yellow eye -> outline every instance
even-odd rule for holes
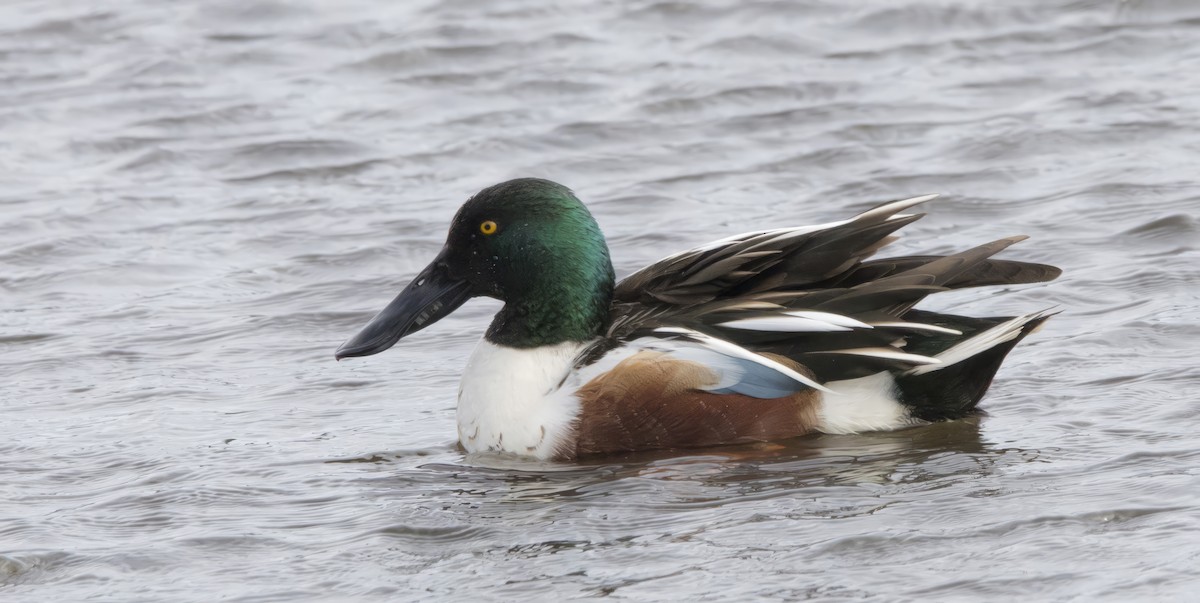
[[[497,230],[497,224],[493,221],[489,220],[481,223],[480,228],[480,232],[486,235],[490,235],[494,234]]]

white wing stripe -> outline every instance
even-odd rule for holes
[[[827,322],[799,317],[795,317],[783,315],[777,315],[733,320],[716,324],[716,326],[743,330],[782,332],[826,332],[849,331],[849,327],[834,324]]]
[[[783,374],[800,383],[821,391],[832,393],[832,391],[813,380],[780,363],[731,343],[693,330],[679,327],[661,327],[653,331],[657,333],[685,335],[696,340],[702,344],[717,351],[731,356],[748,360]]]
[[[944,334],[955,335],[962,335],[962,332],[954,329],[921,323],[903,322],[875,322],[871,326],[882,328],[890,328],[903,329],[917,331],[925,331]]]
[[[856,349],[833,350],[819,352],[826,354],[843,354],[894,360],[923,365],[940,364],[942,361],[937,358],[903,352],[896,350],[885,348],[854,348]]]
[[[855,328],[864,328],[868,329],[872,328],[870,325],[847,316],[827,312],[802,310],[800,311],[789,311],[784,313],[790,316],[825,322],[840,326]]]

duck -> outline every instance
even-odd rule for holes
[[[1036,283],[1057,279],[1062,270],[1050,265],[992,258],[1026,236],[1007,237],[953,254],[876,258],[874,254],[898,238],[894,233],[925,215],[905,212],[938,196],[925,195],[884,203],[844,220],[816,225],[768,229],[730,236],[666,257],[617,281],[605,237],[592,214],[569,187],[544,179],[520,178],[487,187],[468,199],[453,217],[443,249],[392,301],[335,352],[336,360],[377,354],[448,315],[474,296],[492,297],[503,303],[468,359],[458,390],[456,416],[459,444],[468,453],[498,453],[548,461],[569,461],[589,456],[777,441],[815,434],[851,434],[904,429],[973,415],[1008,352],[1057,312],[1051,308],[1022,315],[979,318],[914,308],[930,294],[974,287]]]

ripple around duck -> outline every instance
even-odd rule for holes
[[[751,114],[775,110],[782,110],[797,104],[810,104],[827,103],[836,99],[853,96],[860,87],[852,82],[807,82],[793,86],[748,86],[732,88],[694,97],[681,97],[674,94],[669,99],[653,101],[640,107],[641,111],[653,117],[661,118],[673,115],[689,116],[694,119]]]
[[[812,42],[807,42],[794,36],[754,34],[725,37],[699,46],[696,50],[700,53],[715,53],[727,56],[744,56],[750,58],[773,58],[783,55],[800,57],[820,54],[820,46]]]
[[[1200,232],[1200,221],[1195,216],[1183,214],[1172,214],[1135,226],[1124,231],[1120,234],[1145,240],[1162,241],[1168,241],[1174,243],[1195,243]],[[1200,199],[1196,202],[1200,205]]]
[[[32,552],[0,554],[0,586],[11,586],[42,583],[47,578],[47,574],[66,566],[81,562],[80,556],[62,551],[46,551]]]
[[[240,146],[216,158],[211,167],[223,173],[226,180],[235,181],[248,181],[283,175],[335,175],[357,171],[383,160],[376,155],[377,151],[361,144],[342,140],[280,140]],[[251,165],[263,166],[252,170],[245,169]]]
[[[429,545],[446,544],[456,542],[471,542],[485,539],[491,530],[476,526],[420,526],[400,524],[376,528],[370,531],[359,535],[357,539],[369,539],[377,537],[392,539],[409,544],[425,544]]]
[[[0,403],[6,417],[0,501],[0,597],[15,600],[401,600],[486,598],[963,599],[1187,599],[1195,582],[1196,419],[1197,247],[1195,47],[1200,8],[1195,1],[986,3],[784,1],[599,3],[465,0],[389,4],[264,0],[163,5],[132,0],[105,8],[29,2],[0,6],[4,188],[0,193]],[[1062,264],[1065,276],[1045,285],[933,296],[928,306],[965,314],[1000,315],[1058,303],[1064,311],[1011,354],[983,404],[989,415],[889,434],[811,437],[785,443],[551,463],[463,453],[454,441],[454,392],[463,364],[499,303],[477,301],[379,357],[335,364],[330,354],[437,252],[458,203],[491,182],[517,175],[549,176],[576,189],[603,224],[620,273],[719,236],[770,226],[834,220],[904,194],[946,193],[888,252],[957,251],[987,238],[1023,232],[1035,237],[1005,257]]]
[[[208,135],[227,133],[232,134],[247,126],[271,118],[271,112],[265,107],[250,103],[236,103],[226,106],[209,107],[189,112],[185,110],[172,115],[158,117],[131,122],[129,126],[135,128],[144,128],[175,137],[193,134]]]
[[[348,70],[381,73],[392,76],[425,72],[435,69],[461,73],[472,73],[482,69],[533,58],[566,50],[576,50],[596,44],[596,40],[577,34],[551,34],[546,36],[519,42],[476,43],[470,44],[434,45],[391,50],[352,62],[343,68]]]

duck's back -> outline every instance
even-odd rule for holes
[[[582,356],[585,365],[636,342],[651,349],[634,355],[580,387],[575,452],[584,454],[655,448],[678,448],[784,438],[817,431],[833,433],[894,429],[928,421],[958,418],[973,411],[1007,353],[1050,316],[1046,311],[1017,317],[973,318],[915,310],[913,306],[932,293],[969,287],[1040,282],[1056,278],[1061,271],[1049,265],[991,259],[995,254],[1026,237],[1000,239],[960,253],[870,259],[873,254],[895,239],[892,233],[922,216],[901,211],[934,197],[926,196],[881,205],[850,219],[829,224],[742,234],[674,255],[639,271],[616,285],[609,331]],[[736,387],[709,384],[735,373]],[[672,340],[667,353],[651,342]]]

